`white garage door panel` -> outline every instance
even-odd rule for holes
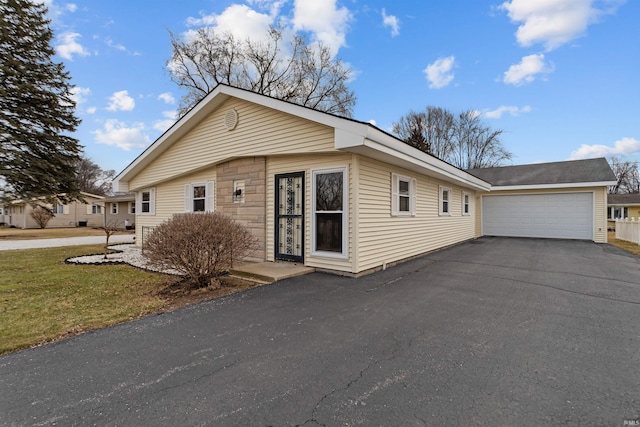
[[[489,236],[501,236],[580,239],[593,240],[593,193],[556,193],[553,194],[515,195],[503,196],[483,196],[483,234]]]

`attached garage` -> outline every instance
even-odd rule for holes
[[[592,192],[576,192],[570,193],[529,194],[484,196],[482,203],[482,222],[483,234],[489,236],[501,236],[593,240],[593,221],[594,199]]]
[[[607,186],[616,184],[615,177],[605,158],[595,159],[476,169],[467,170],[473,175],[491,184],[491,191],[478,197],[478,209],[480,216],[477,221],[478,235],[493,236],[547,238],[592,240],[601,243],[607,243],[606,207],[607,203]]]

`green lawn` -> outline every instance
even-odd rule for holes
[[[54,248],[13,251],[0,251],[0,354],[54,340],[63,337],[133,319],[160,309],[168,303],[158,292],[178,279],[174,277],[147,272],[126,265],[85,265],[65,264],[64,260],[69,257],[103,252],[102,245],[89,246]]]

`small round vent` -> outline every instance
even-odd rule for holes
[[[231,109],[226,113],[225,118],[225,126],[228,131],[233,130],[237,126],[238,120],[238,114],[236,110],[235,109]]]

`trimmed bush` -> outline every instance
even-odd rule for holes
[[[143,245],[143,254],[153,266],[165,269],[169,268],[178,271],[188,278],[198,287],[203,287],[218,284],[217,277],[227,272],[233,265],[234,261],[244,258],[256,246],[256,240],[249,230],[229,217],[217,212],[195,213],[176,214],[169,220],[157,226],[151,234],[145,238]]]

